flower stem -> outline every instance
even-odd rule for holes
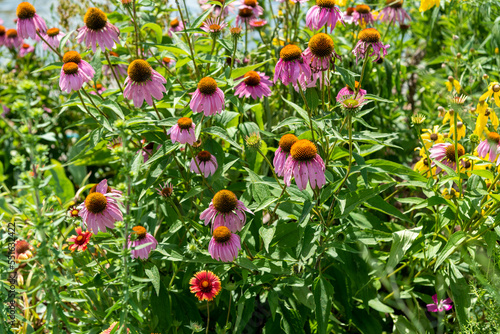
[[[268,159],[262,152],[260,149],[257,149],[257,152],[262,156],[269,166],[272,172],[274,177],[279,185],[283,190],[285,192],[290,196],[283,185],[281,183],[279,180],[271,163]]]
[[[210,315],[209,308],[209,303],[207,299],[207,321],[206,334],[210,333],[209,332]]]
[[[59,52],[48,43],[39,32],[37,29],[36,33],[40,38],[52,51],[58,55],[61,60],[62,60],[63,57],[62,56]]]
[[[81,91],[83,91],[86,96],[90,101],[91,103],[101,114],[102,115],[107,119],[109,119],[109,117],[99,108],[97,106],[94,102],[91,96],[82,88]]]
[[[159,112],[154,101],[153,102],[153,107],[156,112],[157,115],[160,122],[162,119],[161,114]],[[162,128],[164,133],[166,137],[168,136],[164,125]]]
[[[192,45],[191,40],[189,36],[185,31],[185,29],[183,29],[184,34],[188,44],[190,50],[192,62],[193,62],[194,68],[198,79],[200,79],[200,75],[198,67],[197,67],[195,58],[194,54],[194,50]],[[184,22],[184,17],[178,1],[179,0],[175,0],[177,7],[178,10],[181,17],[182,22]]]
[[[369,56],[370,53],[369,53],[371,46],[370,44],[366,50],[364,61],[362,68],[359,84],[360,85],[356,88],[355,86],[355,91],[356,93],[354,97],[355,100],[357,97],[361,88],[365,73],[365,71]]]
[[[189,145],[192,155],[193,159],[203,180],[203,182],[212,193],[215,194],[215,192],[213,188],[209,185],[205,177],[203,172],[201,170],[198,161],[196,160],[196,156],[192,147],[190,146]]]
[[[83,106],[87,113],[95,120],[97,124],[101,124],[100,123],[97,119],[89,110],[85,104],[85,103],[81,94],[80,91],[77,91],[77,93],[79,96]]]
[[[170,199],[172,206],[181,221],[183,225],[186,230],[190,235],[196,242],[199,246],[202,246],[202,244],[191,231],[187,225],[184,219],[184,218],[179,211],[176,204]]]
[[[123,90],[121,84],[113,66],[111,63],[108,53],[108,52],[107,48],[106,51],[104,53],[110,67],[112,73],[122,94],[123,94]]]

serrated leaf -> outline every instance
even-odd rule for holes
[[[158,268],[155,266],[150,270],[151,269],[146,269],[145,271],[147,276],[150,278],[153,285],[157,293],[157,296],[159,296],[160,292],[160,276]]]

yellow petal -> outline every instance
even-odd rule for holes
[[[493,125],[495,129],[499,126],[499,120],[494,110],[492,109],[490,109],[490,117],[492,124]]]
[[[448,81],[446,81],[445,84],[449,92],[451,92],[453,88],[452,84]]]
[[[453,84],[454,84],[455,89],[459,95],[461,88],[461,86],[459,82],[460,81],[454,80]]]

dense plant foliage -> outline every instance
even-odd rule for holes
[[[112,0],[104,5],[61,1],[53,17],[44,17],[28,2],[19,3],[16,23],[0,20],[1,88],[0,217],[2,221],[2,332],[13,333],[295,333],[496,333],[500,319],[499,271],[500,143],[498,112],[500,107],[500,8],[496,0],[469,1],[443,0],[354,2],[347,0],[287,0],[189,1]]]

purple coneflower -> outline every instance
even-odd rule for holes
[[[255,18],[250,20],[249,24],[252,28],[256,28],[256,29],[264,27],[267,23],[268,22],[264,19]]]
[[[95,95],[99,95],[103,93],[106,89],[102,84],[98,83],[97,83],[93,85],[94,90],[89,91],[89,94]]]
[[[276,176],[284,176],[284,169],[286,161],[289,156],[292,145],[298,141],[298,139],[295,135],[291,134],[286,134],[281,137],[279,144],[279,148],[275,151],[275,155],[273,160],[273,164],[275,169]]]
[[[94,69],[86,61],[82,60],[80,54],[75,51],[68,51],[63,57],[63,61],[64,65],[61,69],[59,85],[61,90],[70,93],[72,90],[77,91],[82,88],[83,84],[91,80],[95,73]]]
[[[177,18],[176,18],[170,21],[170,27],[168,31],[168,35],[171,37],[173,33],[181,31],[184,29],[184,25],[182,21],[178,21],[180,20]]]
[[[353,90],[350,86],[346,85],[346,87],[342,88],[338,93],[336,99],[339,103],[344,100],[346,96],[354,96],[355,94],[355,90]],[[360,89],[360,85],[358,81],[355,81],[355,89],[359,89],[358,96],[362,97],[367,94],[367,90]]]
[[[47,43],[51,46],[56,49],[59,47],[60,41],[65,35],[65,34],[61,32],[58,28],[51,28],[46,31],[46,34],[44,38]],[[46,50],[50,47],[48,45],[44,43],[43,45],[43,49]]]
[[[335,52],[334,47],[334,43],[332,38],[326,34],[322,33],[318,33],[311,38],[308,44],[308,48],[304,51],[303,55],[305,59],[307,64],[309,64],[313,72],[325,71],[330,68],[330,63],[334,67],[335,58],[341,60],[341,57]]]
[[[140,258],[144,260],[148,258],[151,251],[155,249],[158,244],[157,240],[149,233],[147,231],[144,227],[140,226],[136,226],[131,229],[134,231],[128,241],[127,248],[132,249],[131,254],[132,258]],[[138,250],[135,250],[136,247],[143,245],[149,243],[149,245],[145,246]],[[138,238],[132,242],[131,239],[132,235],[134,235]]]
[[[429,150],[430,154],[429,157],[433,160],[436,160],[453,169],[454,171],[456,168],[456,160],[455,143],[440,143],[432,146]],[[458,152],[458,159],[465,154],[465,149],[461,144],[457,144]],[[436,167],[436,171],[438,174],[441,170],[440,167]],[[433,161],[431,165],[432,167],[436,166],[435,162]]]
[[[235,95],[241,98],[244,97],[251,97],[256,100],[264,96],[270,96],[272,93],[269,87],[273,85],[268,76],[266,76],[264,72],[249,71],[243,76],[243,81],[236,85],[235,90]]]
[[[250,7],[252,10],[255,18],[256,17],[261,16],[264,12],[263,8],[259,5],[257,0],[239,0],[234,3],[234,4],[239,10],[243,8]]]
[[[350,24],[355,23],[353,16],[353,15],[355,11],[355,7],[348,7],[342,17],[344,22]]]
[[[30,38],[38,40],[37,31],[41,34],[44,34],[47,29],[45,22],[36,12],[34,6],[28,2],[21,2],[18,6],[16,10],[17,20],[17,31],[20,38]]]
[[[2,25],[0,25],[0,46],[4,45],[5,43],[6,34],[6,30],[4,26]]]
[[[191,160],[190,167],[191,172],[199,174],[203,173],[205,177],[212,175],[214,175],[218,167],[217,161],[215,157],[210,152],[206,151],[200,151],[196,156],[196,157]]]
[[[215,228],[213,232],[213,236],[209,244],[208,250],[212,258],[219,261],[226,262],[231,262],[237,257],[238,253],[241,248],[241,241],[239,236],[231,232],[226,226],[220,226]]]
[[[63,56],[63,63],[65,64],[71,62],[76,63],[81,70],[82,70],[84,74],[91,78],[93,78],[95,71],[91,65],[89,63],[82,59],[81,55],[78,52],[74,51],[67,51]]]
[[[19,37],[17,32],[16,29],[8,29],[5,34],[4,44],[7,48],[12,49],[18,49],[22,46],[23,42],[23,39]]]
[[[220,4],[215,5],[213,11],[213,16],[217,17],[220,16],[221,8],[224,7],[224,9],[222,13],[222,16],[227,16],[231,10],[232,13],[234,10],[234,2],[230,3],[229,5],[225,5],[225,0],[198,0],[200,6],[203,11],[210,9],[212,6],[212,4],[208,4],[208,2],[216,1]]]
[[[313,142],[306,139],[302,139],[293,144],[290,150],[290,155],[287,159],[284,168],[284,181],[287,186],[290,186],[292,177],[295,177],[296,184],[300,190],[305,190],[307,186],[308,181],[313,189],[317,187],[320,188],[326,184],[325,173],[325,165],[321,157],[317,153],[317,149]]]
[[[252,214],[254,213],[247,208],[246,208],[243,202],[239,201],[234,193],[228,190],[221,190],[215,194],[208,208],[201,213],[200,219],[205,221],[205,226],[212,222],[212,230],[220,226],[226,226],[233,232],[241,231],[246,221],[246,216],[245,211]]]
[[[361,93],[356,94],[354,91],[353,94],[346,94],[340,97],[338,101],[343,109],[346,111],[350,112],[354,112],[358,111],[361,107],[368,103],[368,102]]]
[[[411,21],[411,18],[407,12],[403,8],[403,0],[386,0],[387,7],[383,8],[380,13],[378,17],[380,21],[392,23],[392,22],[397,21],[401,25],[407,24],[408,21]]]
[[[489,132],[486,139],[484,140],[478,145],[477,150],[479,157],[484,158],[488,155],[490,163],[491,162],[493,162],[496,158],[498,153],[500,153],[500,152],[497,152],[500,146],[499,144],[500,142],[500,136],[498,133],[494,132]]]
[[[204,31],[211,34],[215,34],[217,37],[227,25],[228,24],[223,21],[221,22],[220,23],[218,18],[216,19],[211,18],[204,22],[201,28]]]
[[[209,77],[203,77],[199,82],[196,90],[193,94],[190,103],[190,107],[194,113],[199,113],[203,111],[205,116],[210,116],[218,113],[220,114],[225,108],[225,103],[224,94],[218,86],[216,82],[213,78]]]
[[[165,182],[162,187],[161,183],[157,189],[156,187],[158,194],[166,198],[168,198],[172,195],[173,191],[173,186],[171,183]]]
[[[98,43],[103,53],[107,49],[111,50],[115,48],[116,44],[120,45],[119,36],[119,29],[109,22],[105,13],[97,8],[93,7],[88,9],[84,17],[85,26],[78,29],[77,39],[78,43],[85,42],[87,48],[91,46],[94,53],[95,53]]]
[[[368,28],[360,31],[358,36],[359,40],[352,52],[356,57],[356,63],[358,63],[359,59],[363,59],[371,47],[373,48],[373,52],[369,56],[377,55],[377,58],[373,61],[375,62],[382,58],[381,51],[383,52],[383,56],[387,56],[387,49],[391,45],[385,45],[380,41],[381,37],[380,33],[374,28]]]
[[[196,140],[195,131],[195,125],[190,118],[184,117],[178,118],[177,124],[173,126],[168,130],[167,134],[169,134],[171,139],[172,143],[179,142],[180,144],[184,144],[189,143],[187,144],[193,145]]]
[[[373,24],[375,21],[371,12],[371,10],[369,6],[362,4],[356,6],[354,11],[352,15],[354,21],[358,23],[359,25],[363,27],[369,24]]]
[[[167,82],[165,78],[151,67],[151,66],[147,61],[140,59],[136,59],[128,66],[128,75],[125,81],[124,96],[126,98],[133,101],[134,106],[139,109],[143,104],[145,99],[149,106],[153,106],[153,97],[159,100],[163,98],[163,94],[166,90],[163,84]]]
[[[280,52],[280,58],[275,67],[274,84],[279,80],[281,80],[283,84],[287,86],[290,84],[297,85],[298,82],[301,86],[305,86],[305,78],[311,76],[311,69],[306,60],[301,50],[297,45],[289,44],[282,48]]]
[[[115,74],[120,78],[126,78],[128,74],[127,70],[128,66],[124,64],[116,64],[112,65],[112,69],[109,65],[103,65],[102,69],[103,73],[103,75],[107,76],[111,76],[113,75],[112,70],[114,70]],[[119,58],[119,54],[115,52],[111,51],[108,53],[113,57]]]
[[[34,46],[24,43],[21,48],[19,54],[20,57],[23,57],[29,54],[29,53],[33,53],[35,50]]]
[[[451,310],[453,301],[449,298],[443,299],[445,300],[439,300],[438,302],[437,295],[438,294],[436,294],[432,296],[434,303],[426,305],[428,311],[431,312],[439,312]]]
[[[170,68],[174,66],[175,66],[176,60],[168,57],[164,57],[162,60],[165,65],[166,66],[168,67],[166,68]]]
[[[321,30],[325,25],[330,26],[332,31],[339,20],[344,25],[342,15],[338,7],[335,6],[335,0],[316,0],[316,5],[310,8],[306,15],[306,25],[312,30]]]
[[[80,209],[79,215],[87,225],[88,229],[96,235],[99,231],[106,232],[106,228],[114,228],[115,221],[123,221],[123,216],[118,206],[118,201],[121,197],[121,195],[115,192],[108,192],[107,180],[102,180],[96,187],[96,192],[90,192],[83,203],[77,208]]]
[[[244,26],[245,24],[249,24],[252,19],[256,18],[254,7],[253,7],[243,4],[238,9],[238,14],[236,18],[236,25],[240,26],[240,25]]]

